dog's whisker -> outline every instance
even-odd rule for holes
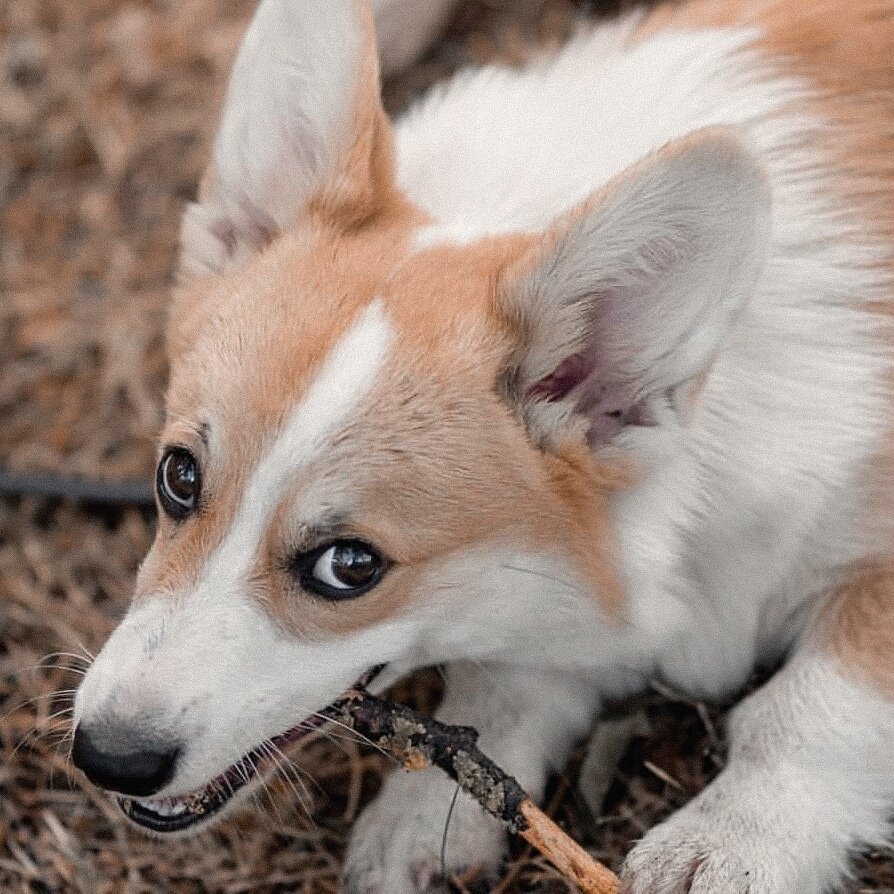
[[[22,710],[25,708],[43,701],[56,699],[69,701],[73,708],[74,696],[76,689],[70,689],[68,690],[58,690],[33,696],[19,703],[0,716],[0,720],[5,719]]]
[[[71,673],[79,676],[83,676],[87,673],[88,667],[79,667],[71,664],[55,663],[48,664],[45,660],[41,660],[41,662],[22,668],[21,673],[33,674],[38,671],[61,671],[67,673]]]
[[[300,805],[309,818],[310,817],[313,798],[302,778],[297,767],[271,739],[265,743],[266,752],[272,759],[298,800]],[[301,791],[297,788],[301,785]]]
[[[395,759],[390,755],[380,746],[368,737],[352,728],[344,723],[319,712],[314,712],[313,716],[327,721],[331,724],[344,729],[350,734],[354,741],[360,741],[378,751],[393,761]]]
[[[96,657],[94,653],[89,650],[83,643],[83,642],[79,640],[78,647],[84,655],[89,663],[92,664],[95,660]]]
[[[64,719],[60,719],[51,725],[38,728],[32,728],[16,745],[12,752],[12,756],[16,755],[25,748],[33,748],[47,740],[54,733],[70,729],[70,723]]]
[[[506,570],[530,575],[544,579],[557,584],[563,587],[573,590],[577,589],[573,583],[563,578],[561,578],[538,569],[534,569],[507,564],[501,564],[500,567]]]
[[[264,742],[260,747],[263,754],[269,760],[273,770],[272,776],[282,778],[287,784],[297,800],[302,809],[307,810],[306,806],[301,795],[290,776],[286,772],[285,768],[282,764],[277,756],[271,749],[272,742]]]
[[[284,821],[277,802],[269,786],[264,773],[259,771],[258,766],[258,760],[253,755],[249,759],[253,769],[254,778],[258,780],[258,784],[252,791],[252,795],[259,789],[263,792],[279,824],[283,824]],[[260,811],[265,818],[265,822],[269,824],[269,820],[263,810]],[[258,750],[260,754],[263,747],[263,742]]]
[[[58,651],[45,654],[41,660],[41,663],[52,660],[64,658],[69,658],[74,661],[83,662],[85,666],[89,666],[93,659],[92,657],[88,658],[81,654],[76,652],[66,651]]]

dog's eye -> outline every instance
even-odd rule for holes
[[[159,464],[156,479],[156,487],[160,502],[165,512],[175,519],[181,520],[196,510],[200,493],[201,479],[199,464],[193,454],[184,448],[177,447],[166,450]]]
[[[372,589],[382,578],[387,568],[387,562],[371,545],[359,540],[341,540],[296,557],[293,566],[303,588],[323,598],[334,600],[342,600],[354,598]]]

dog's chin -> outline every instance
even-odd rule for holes
[[[314,717],[269,740],[248,752],[237,761],[202,787],[182,794],[153,798],[116,797],[118,805],[126,817],[135,825],[144,831],[160,836],[187,835],[199,831],[224,817],[241,799],[265,770],[273,755],[303,738],[326,721],[322,718]]]

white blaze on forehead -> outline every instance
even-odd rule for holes
[[[250,476],[231,528],[222,544],[210,558],[202,581],[241,578],[248,574],[270,517],[297,470],[317,456],[328,439],[347,419],[373,385],[377,373],[386,359],[393,336],[393,330],[381,302],[377,299],[364,309],[326,359],[306,394],[293,411],[290,419]]]

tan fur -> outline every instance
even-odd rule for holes
[[[815,0],[809,3],[789,3],[778,0],[699,0],[690,3],[661,5],[646,18],[637,33],[638,40],[661,30],[672,29],[757,27],[761,35],[753,46],[766,58],[772,70],[795,75],[816,88],[811,107],[830,126],[814,134],[823,144],[811,143],[811,149],[826,153],[841,174],[828,184],[846,202],[864,209],[871,223],[869,230],[889,253],[889,265],[894,267],[890,254],[894,243],[894,153],[894,71],[891,61],[891,49],[894,44],[894,0],[857,0],[853,4],[835,0]]]
[[[620,590],[611,556],[606,494],[621,480],[572,446],[545,456],[530,442],[496,389],[510,346],[510,331],[498,313],[495,293],[507,268],[517,268],[520,257],[533,256],[538,237],[511,236],[464,247],[443,246],[408,256],[409,239],[423,218],[397,201],[360,230],[307,221],[243,270],[214,281],[189,284],[176,300],[171,321],[176,357],[169,399],[170,418],[187,420],[213,415],[211,455],[173,427],[165,434],[165,443],[184,443],[197,451],[205,468],[206,507],[197,519],[179,527],[165,521],[140,585],[143,593],[182,584],[225,537],[245,482],[238,472],[256,465],[269,441],[310,384],[320,363],[365,303],[379,296],[399,334],[395,353],[355,420],[284,497],[271,525],[253,578],[255,589],[273,615],[292,629],[345,632],[394,615],[415,598],[437,598],[437,594],[417,593],[416,580],[443,557],[479,542],[568,553],[613,616],[621,614]],[[352,605],[334,605],[300,594],[285,569],[296,537],[290,526],[290,506],[305,507],[328,488],[353,494],[344,535],[362,537],[378,545],[394,562],[394,569],[377,589]]]
[[[321,459],[303,472],[274,514],[253,578],[254,590],[275,618],[293,630],[344,633],[398,614],[416,599],[437,599],[437,592],[419,592],[419,583],[444,557],[483,542],[566,552],[614,618],[624,613],[605,496],[628,482],[628,473],[568,440],[541,451],[530,441],[498,391],[519,332],[498,310],[497,292],[537,262],[569,224],[559,222],[552,235],[495,238],[467,247],[442,246],[411,255],[411,235],[425,220],[394,190],[392,133],[378,97],[374,40],[368,27],[357,92],[351,148],[330,184],[317,196],[295,230],[242,270],[214,281],[187,284],[174,303],[169,334],[174,366],[166,443],[184,443],[199,454],[205,469],[207,501],[199,517],[178,529],[166,521],[141,576],[141,592],[181,588],[226,534],[250,470],[311,381],[322,360],[363,306],[378,295],[398,333],[397,348],[367,401]],[[639,37],[659,28],[759,25],[765,34],[756,44],[774,67],[790,68],[816,86],[815,110],[831,123],[825,152],[844,172],[832,185],[845,203],[860,203],[881,245],[894,241],[894,125],[894,69],[889,60],[894,39],[894,2],[864,0],[854,8],[829,0],[805,6],[747,0],[710,0],[658,9],[644,21]],[[375,591],[348,605],[330,604],[301,593],[286,570],[290,551],[299,539],[294,508],[312,506],[328,488],[351,495],[342,533],[373,541],[395,562],[392,571]],[[876,619],[894,620],[894,586],[872,575],[859,577],[840,597],[829,639],[848,662],[888,686],[892,678],[890,635],[880,631]],[[213,417],[210,451],[189,430],[205,413]]]
[[[862,570],[834,598],[823,615],[821,629],[827,645],[844,663],[849,670],[860,678],[879,687],[894,698],[894,561]]]
[[[195,450],[203,465],[205,499],[202,513],[185,525],[162,524],[150,567],[169,536],[176,544],[163,579],[186,582],[190,566],[197,569],[226,534],[246,483],[244,477],[258,462],[269,443],[313,379],[316,370],[359,311],[374,296],[409,235],[409,222],[404,220],[396,230],[390,221],[362,241],[364,251],[340,245],[332,228],[309,220],[244,268],[210,280],[191,281],[175,296],[169,324],[169,341],[173,362],[168,397],[168,414],[174,425],[163,433],[163,444],[181,443]],[[194,426],[211,423],[212,450],[206,450],[195,436],[185,442],[179,434],[187,420]]]
[[[382,105],[380,94],[380,70],[373,15],[368,3],[354,0],[363,28],[362,56],[357,71],[350,146],[335,175],[325,189],[311,203],[311,212],[317,212],[338,225],[347,228],[357,227],[380,213],[385,213],[391,203],[401,203],[393,182],[394,153],[392,128]]]

